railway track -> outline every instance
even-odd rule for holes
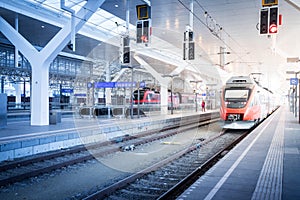
[[[217,116],[205,115],[199,119],[199,118],[172,126],[168,126],[159,129],[142,132],[137,135],[126,135],[122,137],[114,138],[110,141],[92,144],[90,145],[80,146],[55,152],[46,153],[40,155],[0,164],[0,187],[17,182],[46,173],[48,173],[54,170],[79,163],[109,154],[119,151],[125,151],[130,148],[174,135],[178,133],[180,127],[180,132],[182,132],[200,126],[218,121],[219,119]]]
[[[94,193],[84,199],[86,200],[95,199],[105,199],[109,200],[114,199],[152,199],[174,199],[182,192],[219,159],[226,152],[247,135],[249,131],[242,131],[222,132],[216,136],[189,147],[171,156],[166,159],[132,175],[112,185]]]

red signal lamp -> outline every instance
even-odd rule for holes
[[[269,27],[269,32],[270,34],[277,33],[278,28],[276,24],[271,24]]]
[[[148,41],[148,37],[144,35],[143,36],[142,34],[141,39],[144,43],[147,43]]]

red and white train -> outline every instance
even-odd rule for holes
[[[146,88],[138,90],[136,90],[134,91],[133,96],[133,100],[134,104],[138,104],[138,103],[143,105],[156,104],[160,104],[160,93],[150,89]],[[193,93],[179,93],[177,92],[172,94],[173,98],[173,106],[174,108],[178,108],[181,105],[194,105],[195,103],[195,94]],[[171,94],[172,93],[168,92],[168,105],[170,108],[171,100]],[[197,98],[198,103],[202,101],[204,96],[198,95]],[[138,97],[139,94],[139,99]]]
[[[234,76],[229,79],[226,83],[222,90],[221,98],[220,115],[221,119],[225,121],[223,128],[234,129],[248,129],[273,112],[276,108],[276,101],[272,92],[266,88],[259,86],[251,77],[247,76]]]
[[[136,104],[148,105],[155,104],[160,104],[160,93],[149,89],[141,89],[138,91],[139,90],[134,91],[133,95],[133,103]],[[179,98],[177,94],[172,94],[173,100],[173,108],[176,109],[179,107]],[[169,92],[168,102],[168,106],[170,109],[171,105],[171,95]],[[139,95],[139,99],[138,97]]]

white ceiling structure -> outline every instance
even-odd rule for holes
[[[268,36],[259,34],[259,12],[261,8],[261,0],[193,0],[193,28],[196,45],[196,60],[185,62],[182,58],[182,50],[183,34],[190,21],[190,0],[129,0],[130,21],[130,37],[135,38],[136,9],[135,5],[147,3],[151,3],[153,33],[149,47],[137,45],[132,41],[131,46],[136,55],[143,55],[161,60],[178,67],[173,73],[179,72],[184,68],[189,68],[203,74],[208,74],[225,79],[232,75],[248,75],[252,73],[261,73],[261,80],[262,84],[274,91],[286,94],[290,86],[286,79],[295,75],[287,75],[285,71],[300,71],[300,63],[287,63],[287,58],[300,58],[300,41],[299,37],[300,27],[300,0],[279,0],[279,12],[282,16],[283,21],[276,35]],[[91,38],[115,45],[119,45],[119,36],[125,32],[126,6],[126,0],[107,0],[93,16],[79,33]],[[0,7],[47,23],[57,27],[62,27],[71,15],[60,9],[60,0],[0,0]],[[86,3],[82,0],[65,0],[66,4],[76,11]],[[220,68],[220,46],[226,49],[224,70]],[[2,17],[8,17],[1,13]]]

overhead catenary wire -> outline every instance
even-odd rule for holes
[[[243,48],[232,36],[228,33],[224,27],[222,27],[218,24],[216,25],[219,25],[222,29],[222,30],[226,35],[226,36],[232,40],[234,42],[241,48]],[[207,12],[204,8],[199,2],[198,0],[195,0],[196,2],[204,12]],[[247,52],[246,50],[245,52]]]
[[[247,55],[251,54],[244,49],[243,49],[242,45],[239,44],[221,25],[216,22],[216,21],[200,3],[198,0],[195,0],[195,1],[199,7],[203,10],[203,14],[205,15],[206,21],[204,21],[194,12],[192,12],[188,6],[184,4],[182,0],[178,0],[179,3],[187,10],[192,13],[193,16],[203,25],[218,39],[233,53],[237,55],[238,59],[243,60],[243,58],[241,58],[245,56],[240,56],[224,39],[220,37],[219,32],[221,31],[226,34],[227,37],[229,38],[241,48],[245,51]]]
[[[189,6],[185,5],[182,0],[178,0],[179,3],[186,9],[204,26],[216,37],[233,53],[236,54],[239,59],[242,60],[244,56],[240,56],[224,39],[220,37],[219,32],[222,31],[223,33],[240,47],[242,48],[241,46],[220,24],[216,23],[216,21],[200,3],[198,0],[194,0],[197,4],[203,11],[206,16],[206,21],[204,21],[195,13],[190,10]],[[123,34],[113,28],[114,26],[110,27],[101,25],[101,23],[95,23],[85,19],[80,18],[76,15],[75,18],[86,21],[87,23],[104,30],[106,30],[106,35],[113,35],[113,34],[121,36]],[[34,0],[36,3],[49,8],[65,13],[65,12],[58,8],[45,1]],[[109,17],[102,15],[98,12],[95,12],[94,15],[99,16],[104,20],[102,21],[109,21],[113,22],[114,25],[117,22],[110,17]],[[69,0],[69,2],[73,3],[74,5],[78,5],[83,2],[77,2],[73,0]],[[91,11],[83,5],[82,7],[89,11]],[[249,55],[248,51],[246,55]]]

